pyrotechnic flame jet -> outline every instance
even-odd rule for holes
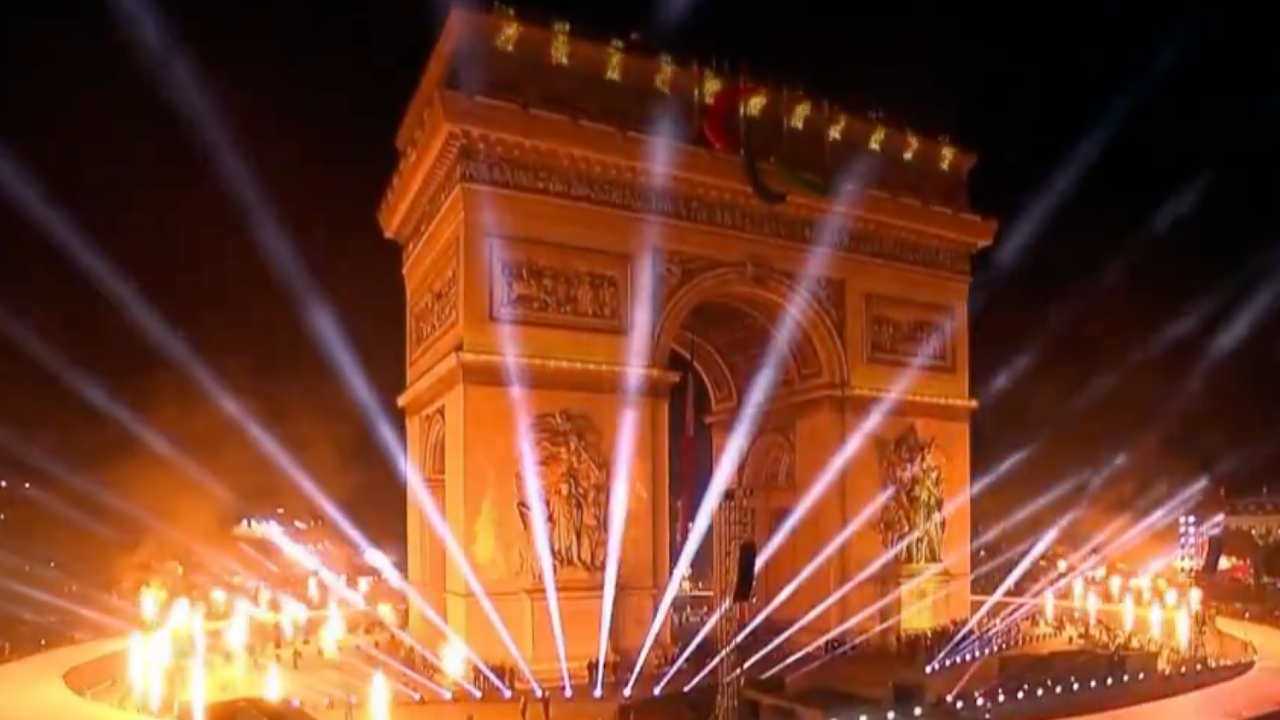
[[[278,281],[289,291],[297,304],[305,326],[361,413],[377,444],[425,514],[506,647],[531,685],[538,684],[443,515],[407,455],[396,425],[386,416],[380,399],[325,292],[311,274],[263,185],[227,124],[217,99],[203,80],[194,61],[157,8],[147,0],[114,0],[111,5],[147,68],[201,142],[226,192],[238,207],[251,236]],[[362,549],[371,545],[366,541],[359,543]]]
[[[1126,463],[1127,455],[1121,454],[1089,478],[1084,497],[1043,535],[1026,555],[1013,569],[981,607],[972,615],[967,622],[945,647],[929,664],[937,666],[958,643],[970,641],[966,636],[977,624],[1009,591],[1014,585],[1051,546],[1063,530],[1079,516],[1089,499],[1098,491],[1108,478]],[[1064,490],[1076,487],[1090,473],[1084,473],[1062,484],[1060,488]],[[1020,512],[1014,516],[1029,517],[1044,505],[1037,501],[1030,505],[1036,509],[1024,514]]]
[[[217,500],[224,503],[236,501],[235,497],[216,476],[190,457],[167,436],[155,429],[140,415],[113,397],[102,384],[41,339],[8,311],[0,306],[0,332],[63,385],[74,392],[90,405],[118,422],[149,448],[172,463],[187,476],[195,480],[216,496]]]
[[[1098,120],[1052,173],[1026,206],[1001,233],[1000,239],[994,246],[990,281],[982,292],[973,292],[971,303],[971,315],[980,313],[990,292],[1021,264],[1039,238],[1044,229],[1094,165],[1121,126],[1163,76],[1181,50],[1183,40],[1180,27],[1179,34],[1168,41],[1158,50],[1152,62],[1112,101]]]
[[[1202,477],[1176,494],[1108,543],[1107,539],[1114,531],[1115,521],[1073,554],[1068,561],[1070,565],[1077,567],[1077,571],[1058,579],[1041,582],[1027,592],[1034,597],[1047,589],[1055,592],[1060,588],[1091,571],[1094,566],[1088,561],[1091,556],[1104,557],[1113,556],[1128,547],[1154,526],[1170,520],[1196,501],[1208,486],[1207,476]],[[1026,607],[1008,611],[998,620],[990,631],[995,632],[1022,618],[1031,611]]]
[[[819,220],[814,232],[815,243],[806,257],[797,286],[790,295],[758,368],[740,404],[740,410],[715,466],[705,494],[696,512],[687,538],[681,549],[623,692],[627,696],[633,691],[679,591],[680,585],[712,525],[714,513],[735,478],[773,391],[783,361],[798,330],[801,315],[815,310],[807,306],[818,275],[829,263],[834,244],[846,221],[846,214],[860,199],[860,194],[876,167],[874,159],[857,162],[837,175],[837,197],[831,201],[831,210]],[[845,382],[843,374],[838,381]]]

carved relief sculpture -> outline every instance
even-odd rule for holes
[[[552,558],[557,575],[566,570],[576,570],[593,576],[604,569],[606,542],[606,514],[609,485],[607,474],[608,462],[601,454],[599,434],[593,422],[583,415],[563,411],[536,416],[532,423],[537,466],[544,498]],[[517,510],[526,535],[520,559],[525,571],[537,580],[540,570],[532,545],[533,513],[523,496],[523,479],[518,473],[516,479],[518,495]]]
[[[898,559],[906,565],[936,564],[942,562],[942,548],[946,521],[943,515],[943,474],[933,439],[922,440],[915,425],[910,425],[900,436],[891,441],[878,440],[879,465],[884,485],[892,494],[882,510],[877,527],[885,550],[898,548]]]
[[[866,334],[866,362],[877,364],[914,367],[923,370],[943,372],[955,372],[956,360],[954,335],[955,313],[950,306],[918,302],[878,296],[867,296],[865,306]]]
[[[493,246],[493,270],[491,278],[491,313],[493,320],[620,332],[626,331],[628,264],[624,257],[589,251],[581,251],[539,243],[495,240]]]
[[[425,287],[419,291],[420,295],[412,304],[409,315],[410,331],[409,345],[411,358],[416,356],[458,322],[459,291],[456,261],[450,260],[446,269]]]
[[[761,235],[807,246],[813,244],[814,217],[800,212],[774,211],[743,199],[725,199],[711,188],[700,193],[691,182],[676,189],[656,187],[637,177],[623,172],[609,173],[564,162],[562,158],[551,156],[539,158],[532,147],[500,148],[495,144],[481,147],[464,139],[458,147],[456,174],[448,170],[441,174],[449,182],[512,190],[592,204],[613,209],[711,226],[752,235]],[[912,231],[882,223],[863,221],[845,224],[834,239],[833,247],[838,251],[964,275],[969,274],[969,251],[921,238]]]

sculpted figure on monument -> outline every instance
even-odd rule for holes
[[[945,520],[943,516],[943,474],[935,451],[935,441],[922,439],[915,425],[911,425],[893,441],[878,441],[879,463],[885,487],[893,491],[881,512],[878,528],[884,547],[888,550],[901,544],[898,554],[900,561],[908,565],[942,563],[942,544],[945,531]]]
[[[562,411],[537,416],[532,423],[537,466],[541,477],[553,561],[557,572],[567,569],[596,573],[603,571],[605,556],[605,517],[608,494],[607,463],[599,451],[598,433],[591,420],[585,416]],[[533,512],[521,493],[517,508],[527,540],[520,559],[526,570],[537,577],[538,567],[532,544]],[[523,478],[517,473],[517,488],[523,488]]]

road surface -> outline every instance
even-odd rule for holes
[[[1245,622],[1218,617],[1218,625],[1223,631],[1254,643],[1258,653],[1257,663],[1251,670],[1240,676],[1198,691],[1126,708],[1083,716],[1087,720],[1252,720],[1266,717],[1280,710],[1280,630]]]
[[[1082,720],[1257,720],[1280,713],[1280,630],[1235,620],[1218,618],[1221,629],[1255,643],[1259,659],[1254,668],[1239,677],[1187,694],[1122,709],[1083,716]],[[88,643],[50,651],[0,666],[0,720],[139,720],[139,715],[76,695],[65,684],[63,676],[69,669],[107,654],[125,649],[128,641],[119,638]],[[471,712],[466,702],[448,705],[402,706],[393,711],[396,716],[415,716],[424,710],[436,717],[461,715]],[[514,704],[487,706],[478,716],[516,717]],[[554,714],[562,719],[576,715],[571,707],[581,701],[572,701]]]
[[[127,639],[117,638],[108,640],[96,641],[48,651],[0,666],[0,720],[137,720],[137,715],[86,699],[72,692],[63,679],[64,674],[70,669],[99,657],[123,650],[127,647]]]

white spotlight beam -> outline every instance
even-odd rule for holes
[[[104,414],[116,420],[149,448],[175,465],[186,475],[198,482],[223,502],[235,501],[235,497],[218,478],[183,451],[171,438],[157,430],[139,414],[112,396],[103,385],[34,333],[16,317],[0,306],[0,332],[14,343],[62,384]]]
[[[752,619],[746,626],[742,628],[684,688],[686,692],[699,683],[735,648],[791,597],[802,585],[816,571],[863,527],[891,496],[893,490],[885,489],[834,536]],[[666,676],[655,689],[656,693],[681,666],[678,659]]]
[[[796,660],[817,649],[827,642],[852,629],[860,622],[938,574],[937,569],[932,569],[926,573],[912,580],[905,586],[878,601],[827,633],[796,654]],[[938,590],[908,606],[892,617],[885,620],[853,639],[850,644],[855,646],[863,641],[888,627],[905,615],[917,608],[921,607],[946,594],[947,590]],[[973,571],[972,578],[979,578],[996,569],[1003,563],[1013,558],[1032,542],[1028,541],[1013,547],[988,561]],[[825,656],[817,659],[814,663],[789,676],[788,680],[804,675],[828,660]],[[766,675],[770,676],[796,661],[790,659],[777,668],[771,668]],[[735,675],[745,671],[749,666],[745,665],[736,671]]]
[[[530,514],[528,532],[535,554],[542,586],[547,602],[547,609],[560,670],[563,691],[566,697],[572,697],[572,686],[568,666],[566,642],[556,580],[556,564],[551,545],[549,517],[536,434],[516,351],[516,340],[509,325],[499,324],[498,337],[504,374],[512,408],[522,499]],[[494,253],[500,258],[506,255],[505,245],[495,240]]]
[[[230,131],[217,100],[203,81],[194,62],[157,8],[147,0],[113,0],[114,10],[159,84],[202,142],[226,190],[239,207],[254,240],[278,280],[295,296],[306,327],[363,415],[378,444],[419,505],[507,649],[532,686],[537,682],[436,503],[424,486],[419,472],[409,463],[399,434],[382,409],[382,404],[324,291],[310,274],[273,205],[266,190]]]
[[[223,413],[243,430],[256,447],[350,539],[362,548],[370,543],[324,493],[306,471],[284,447],[230,391],[221,378],[136,289],[128,277],[112,264],[93,241],[47,194],[44,189],[4,146],[0,144],[0,188],[59,253],[82,272],[86,277],[121,313],[156,350],[174,365],[183,370]]]
[[[832,640],[847,632],[864,620],[907,593],[941,573],[940,568],[934,567],[910,581],[897,590],[881,598],[807,645],[764,673],[760,677],[766,679],[772,677],[795,662]],[[981,566],[973,575],[980,576],[999,566],[1003,562],[1017,555],[1027,545],[1024,543],[1005,552]],[[757,663],[782,642],[772,642],[736,670],[735,675],[745,672]],[[859,641],[890,624],[889,620],[856,639]]]
[[[871,572],[875,572],[913,539],[914,534],[904,539],[897,545],[884,553],[867,569],[838,589],[834,594],[776,637],[739,667],[734,674],[739,674],[749,669],[835,603],[859,584]],[[969,548],[963,550],[967,553],[985,546],[1034,514],[1035,510],[1022,510],[993,527]],[[1081,473],[1071,479],[1058,485],[1040,501],[1042,507],[1048,503],[1050,498],[1061,496],[1078,484],[1085,475]],[[988,473],[974,488],[972,495],[976,496],[1005,475],[1007,463],[1002,463],[999,472]],[[983,572],[1019,552],[1025,544],[985,564]],[[874,612],[898,596],[904,590],[900,590],[887,596],[864,612]],[[949,516],[959,506],[959,501],[955,500],[943,508],[944,517]],[[923,575],[907,584],[909,588],[927,579],[930,575]],[[944,565],[955,560],[959,555],[953,552],[946,557]],[[859,615],[854,623],[849,623],[848,628],[861,621],[865,615]]]
[[[850,173],[842,173],[837,182],[840,194],[833,206],[839,210],[826,213],[814,232],[815,246],[806,258],[799,284],[789,298],[758,370],[751,381],[721,458],[714,469],[706,493],[695,514],[689,534],[673,569],[623,693],[633,691],[677,595],[680,583],[712,525],[714,513],[734,479],[762,417],[764,407],[772,393],[779,369],[798,328],[803,309],[796,307],[811,296],[816,276],[829,262],[834,242],[845,221],[843,214],[853,196],[854,182],[864,174],[869,165],[855,165]]]
[[[658,265],[653,241],[641,248],[632,330],[628,340],[626,379],[621,417],[618,427],[611,470],[607,520],[605,573],[601,603],[601,617],[597,650],[597,670],[593,690],[597,697],[603,694],[604,670],[608,661],[609,640],[616,606],[617,592],[631,489],[632,470],[639,420],[637,401],[646,368],[650,362],[649,351],[653,331],[656,270]]]
[[[1017,581],[1021,579],[1058,538],[1063,527],[1074,520],[1076,512],[1072,512],[1053,525],[1035,544],[998,586],[992,595],[952,638],[943,649],[930,661],[930,665],[936,663],[963,639],[1009,591]]]
[[[1171,517],[1197,497],[1207,485],[1207,479],[1202,478],[1154,510],[1105,546],[1098,554],[1103,556],[1117,553],[1134,542],[1140,534]],[[1074,564],[1088,559],[1098,547],[1103,545],[1120,521],[1115,521],[1073,554],[1070,561]],[[1034,597],[1043,593],[1045,589],[1056,590],[1089,569],[1091,565],[1083,564],[1077,572],[1055,581],[1045,581],[1030,590],[1029,595]],[[1023,608],[1015,608],[1008,611],[997,620],[993,632],[1014,622],[1034,610],[1034,605]]]

